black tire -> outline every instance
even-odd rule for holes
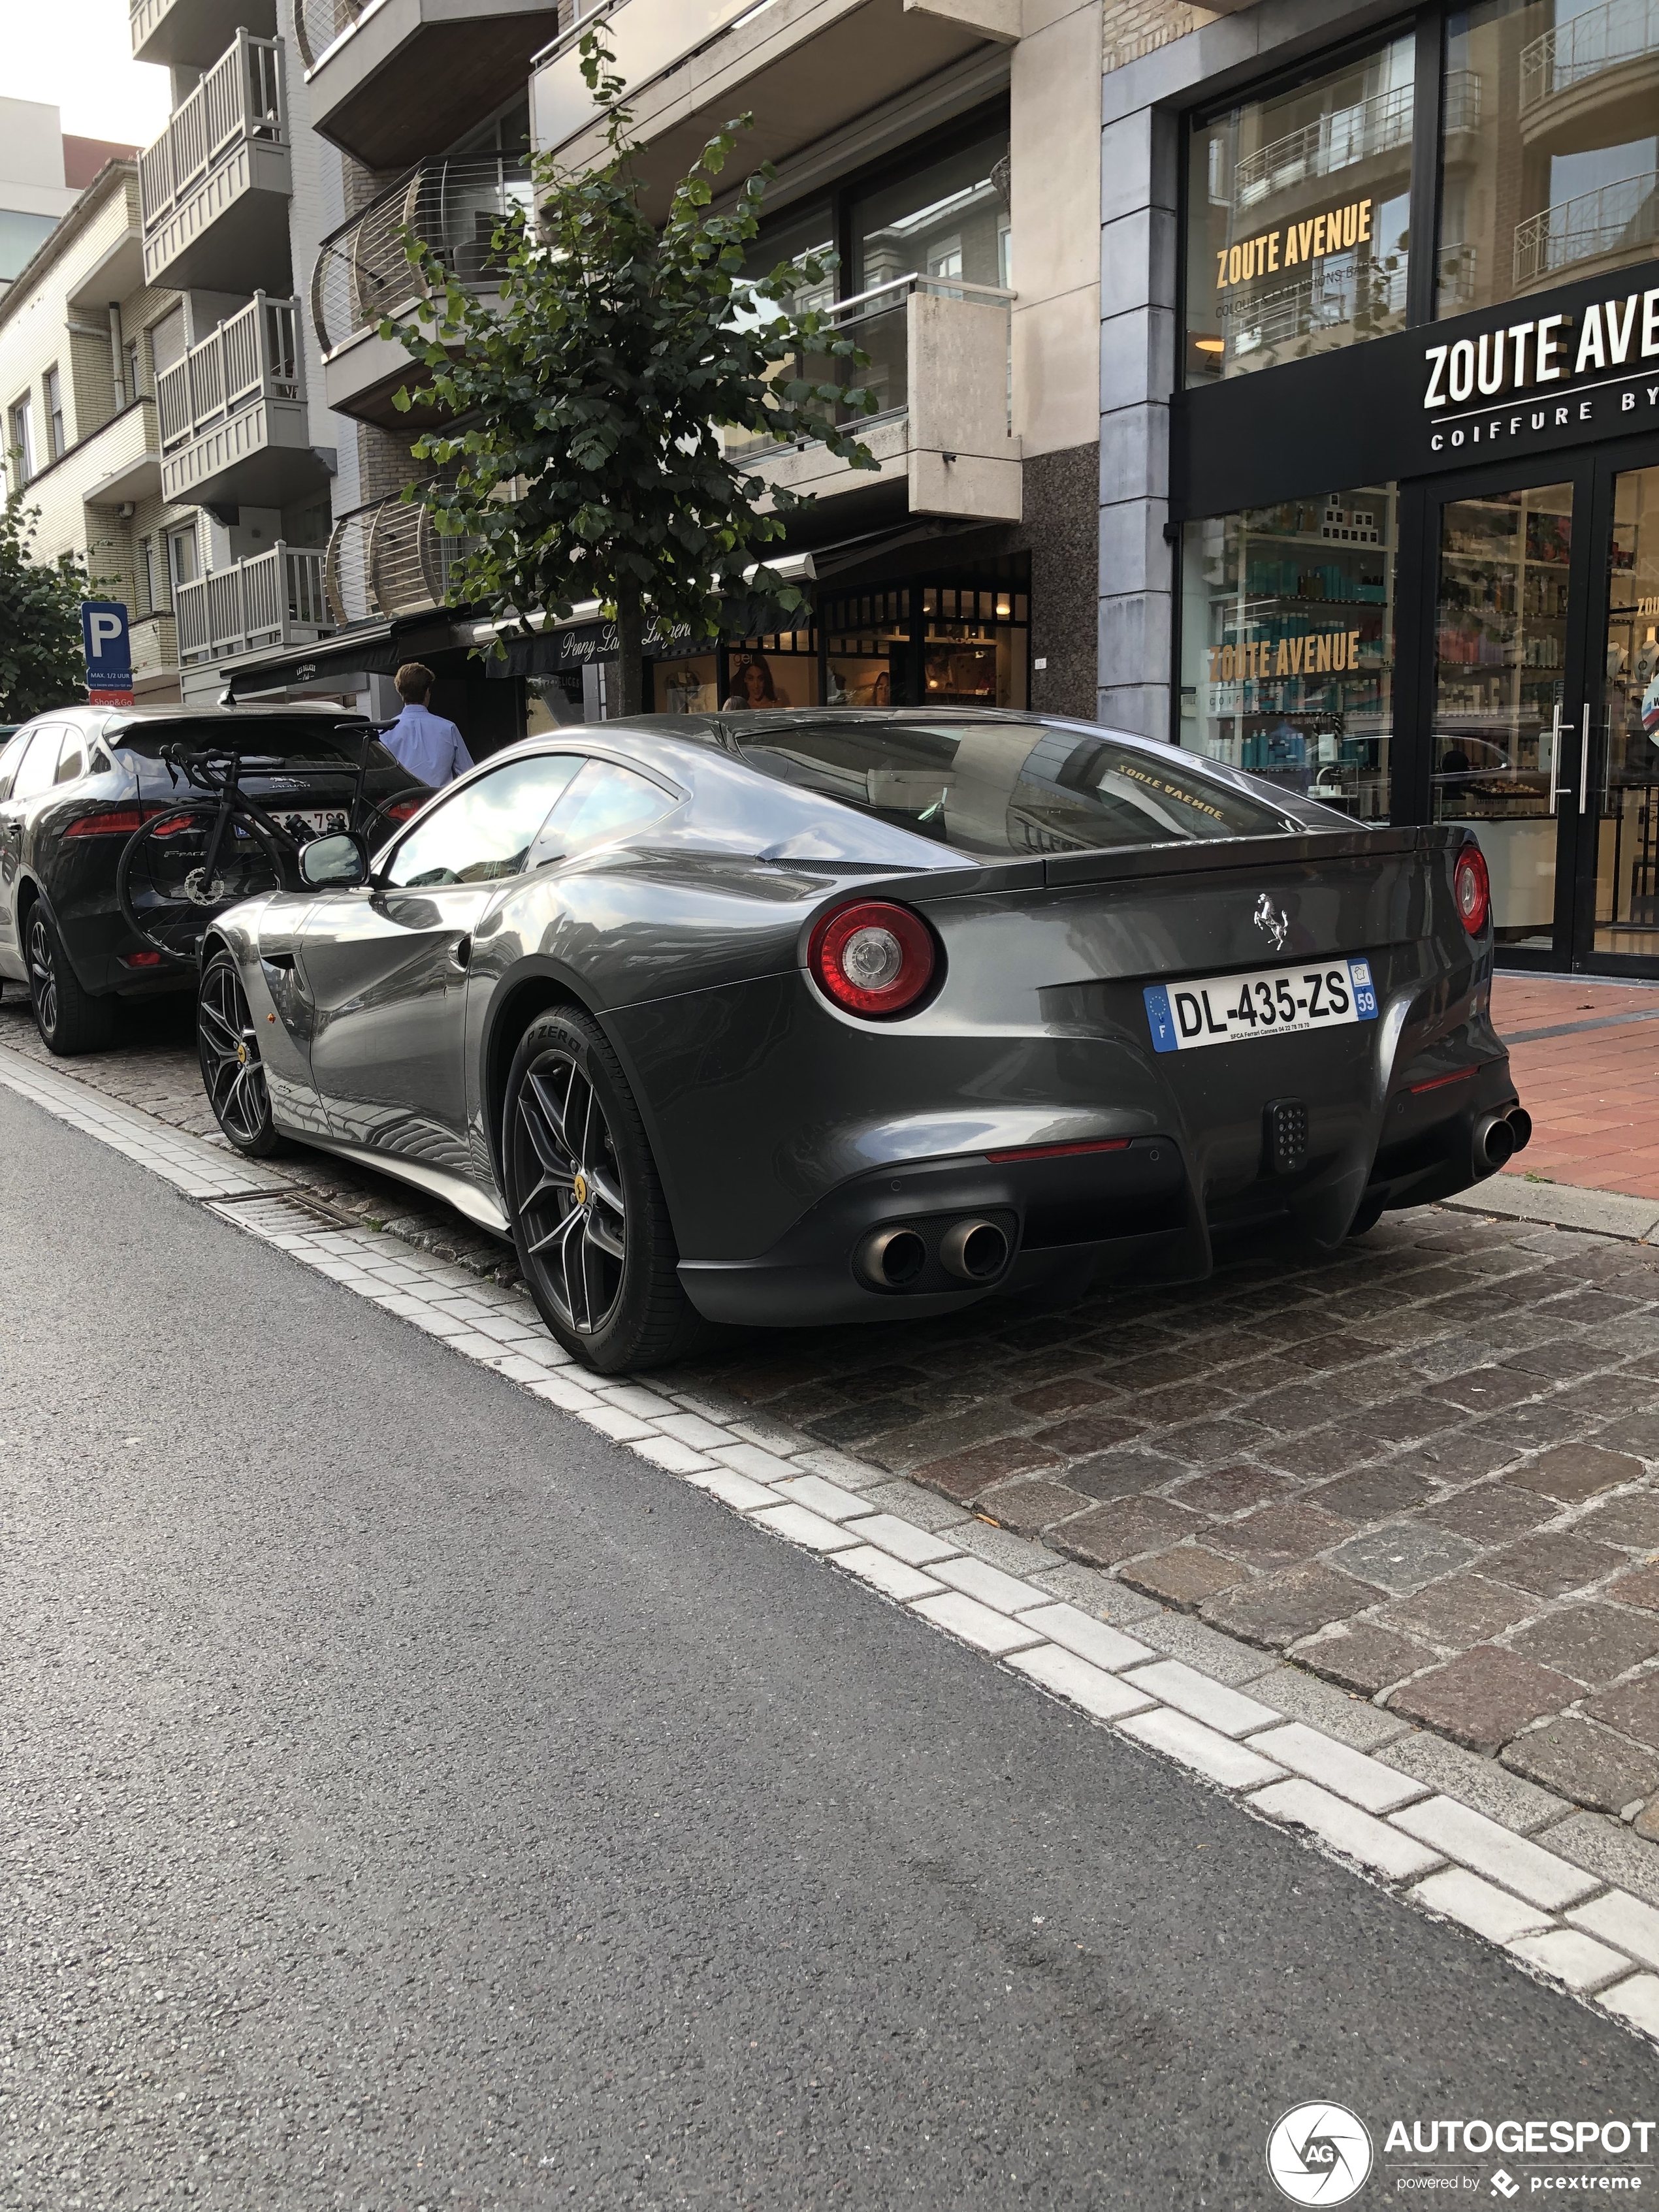
[[[216,915],[243,899],[294,886],[289,850],[251,818],[234,815],[224,831],[212,883],[203,881],[204,866],[219,810],[216,801],[160,810],[125,842],[118,865],[117,895],[126,926],[148,946],[179,965],[195,966],[207,928]]]
[[[538,1016],[521,1040],[508,1073],[501,1135],[505,1191],[521,1273],[552,1335],[596,1371],[611,1374],[665,1364],[684,1355],[704,1335],[704,1326],[678,1283],[677,1247],[642,1121],[615,1054],[595,1023],[577,1010],[560,1008]]]
[[[222,949],[209,960],[203,971],[196,1000],[198,1057],[205,1090],[220,1127],[233,1146],[248,1157],[264,1158],[283,1152],[287,1146],[272,1125],[268,1085],[258,1048],[258,1039],[234,957]]]
[[[64,951],[59,935],[44,904],[37,899],[29,909],[23,927],[30,999],[38,1030],[49,1051],[58,1056],[72,1056],[106,1049],[114,1041],[118,1018],[117,1004],[113,997],[94,997],[82,989]]]

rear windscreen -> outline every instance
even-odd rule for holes
[[[744,762],[769,775],[968,854],[1010,856],[1280,834],[1297,826],[1265,801],[1200,771],[1177,750],[1133,746],[1112,736],[1036,721],[963,724],[878,720],[852,715],[732,728],[732,738]]]
[[[278,763],[287,765],[357,766],[362,758],[364,737],[372,734],[372,726],[362,720],[332,722],[323,717],[236,717],[228,714],[223,720],[194,717],[175,722],[155,720],[106,726],[106,743],[149,760],[160,760],[163,747],[181,746],[189,752],[204,751],[217,756],[236,751],[249,768]],[[371,747],[370,767],[394,766],[392,757],[377,742]]]

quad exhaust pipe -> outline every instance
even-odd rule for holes
[[[1473,1138],[1473,1165],[1478,1176],[1498,1171],[1530,1142],[1533,1127],[1530,1115],[1518,1105],[1505,1114],[1487,1114],[1475,1124]]]
[[[1011,1258],[1012,1246],[1008,1232],[995,1221],[971,1214],[950,1224],[939,1241],[938,1258],[946,1273],[965,1283],[988,1283],[1002,1274]],[[880,1290],[902,1290],[913,1285],[927,1268],[928,1245],[916,1229],[896,1224],[871,1231],[861,1239],[854,1254],[855,1272],[867,1285]]]

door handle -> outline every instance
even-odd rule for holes
[[[1587,701],[1583,710],[1583,717],[1580,785],[1578,801],[1578,811],[1581,818],[1587,811],[1590,749],[1590,706]]]
[[[462,936],[450,949],[450,959],[454,967],[462,973],[469,969],[471,950],[471,938],[470,934]]]
[[[1550,811],[1553,816],[1557,813],[1560,798],[1569,787],[1558,781],[1564,732],[1563,708],[1559,700],[1554,708],[1552,728]]]

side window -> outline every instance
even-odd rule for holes
[[[530,866],[540,866],[603,838],[616,837],[638,829],[667,813],[677,803],[673,796],[647,779],[611,763],[590,759],[550,815],[530,856]]]
[[[85,772],[86,757],[82,734],[71,726],[64,731],[54,781],[58,786],[78,781]]]
[[[32,734],[28,748],[15,774],[11,798],[19,799],[33,796],[51,787],[54,779],[59,749],[64,732],[62,726],[52,725],[38,727]]]
[[[520,873],[549,811],[583,763],[579,755],[550,755],[515,761],[466,786],[432,813],[394,851],[386,880],[395,887],[418,888],[488,882]]]
[[[29,743],[32,732],[26,730],[13,737],[0,751],[0,801],[11,796],[12,785],[17,767]]]

